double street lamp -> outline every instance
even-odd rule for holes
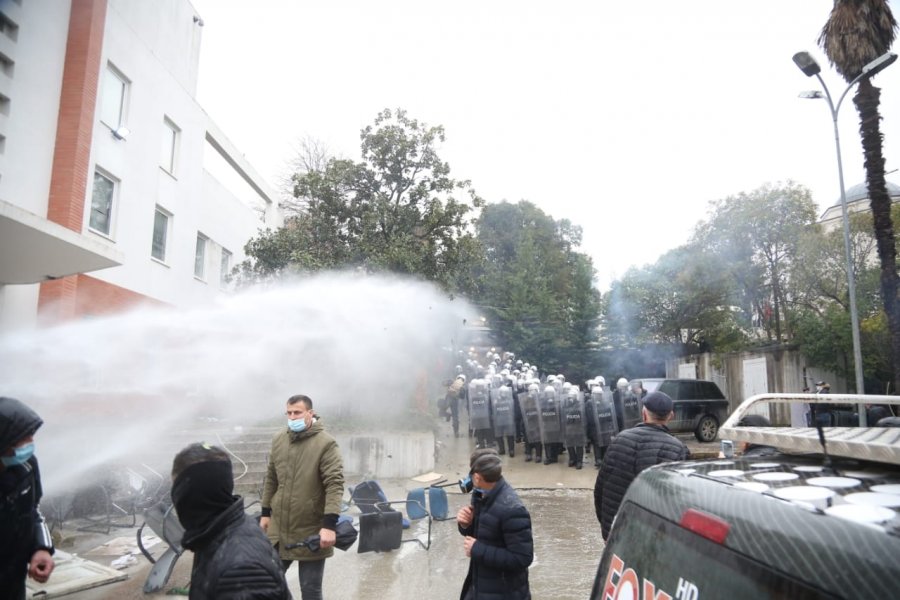
[[[820,74],[821,68],[812,56],[807,52],[798,52],[793,57],[793,61],[807,77],[816,76],[824,92],[816,91],[807,91],[800,94],[800,98],[826,98],[832,117],[836,149],[842,212],[843,230],[850,311],[856,385],[856,391],[860,394],[864,393],[863,365],[861,355],[858,312],[856,302],[855,280],[851,252],[849,220],[843,172],[838,123],[838,112],[844,99],[852,88],[862,80],[870,78],[896,61],[899,56],[890,52],[883,54],[863,67],[861,73],[852,80],[841,95],[836,105],[833,102],[828,88]],[[866,426],[865,405],[861,404],[857,407],[861,426]]]

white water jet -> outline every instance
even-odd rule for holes
[[[231,428],[281,419],[287,397],[300,392],[311,397],[327,425],[350,419],[357,423],[404,418],[417,404],[430,401],[453,366],[450,352],[455,346],[464,318],[475,313],[465,301],[452,301],[430,284],[402,279],[331,273],[280,286],[250,290],[222,298],[214,304],[185,310],[145,308],[109,317],[84,319],[49,328],[0,336],[0,395],[15,397],[32,406],[46,422],[35,438],[46,490],[65,491],[98,466],[117,463],[163,440],[174,431],[190,429],[201,417],[214,418]]]

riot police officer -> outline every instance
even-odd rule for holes
[[[562,432],[560,424],[560,413],[557,392],[550,377],[541,395],[540,413],[541,440],[545,456],[543,463],[547,465],[558,462],[558,449],[561,445],[562,437]]]
[[[526,391],[520,392],[518,398],[521,409],[524,433],[525,437],[524,442],[525,462],[531,462],[533,454],[536,462],[541,462],[543,448],[541,438],[540,388],[537,380],[532,380],[528,385]]]
[[[506,452],[506,446],[509,445],[509,457],[515,457],[515,408],[512,390],[507,381],[502,383],[499,387],[491,389],[491,405],[493,420],[493,429],[494,437],[498,445],[498,454],[503,456]]]
[[[474,379],[469,386],[468,397],[470,428],[474,433],[477,448],[485,448],[493,444],[493,433],[492,429],[488,383],[486,379]]]
[[[586,440],[586,429],[584,405],[583,399],[577,385],[571,385],[568,389],[563,407],[564,421],[564,440],[567,448],[568,458],[568,466],[581,470],[583,466],[584,447]]]
[[[596,382],[591,389],[589,398],[586,402],[586,417],[588,421],[594,446],[594,467],[600,467],[606,451],[618,431],[617,421],[612,391]]]

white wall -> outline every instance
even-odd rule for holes
[[[100,65],[99,98],[107,63],[111,62],[131,81],[124,124],[131,132],[124,141],[113,138],[110,128],[100,122],[99,106],[95,117],[82,232],[123,253],[125,260],[122,266],[90,273],[94,277],[178,307],[209,301],[221,292],[219,269],[222,246],[232,252],[232,265],[244,260],[243,247],[262,225],[261,215],[208,175],[202,167],[204,154],[211,151],[205,141],[210,119],[194,99],[202,29],[189,0],[109,0]],[[0,198],[46,218],[71,4],[63,0],[24,0],[20,3],[0,0],[0,8],[19,24],[16,41],[0,39],[0,51],[16,61],[11,76],[0,69],[0,92],[11,98],[9,115],[0,114],[0,134],[6,136],[4,153],[0,153]],[[0,287],[0,332],[36,324],[38,285]],[[120,181],[110,236],[88,231],[94,167],[98,166]],[[153,224],[157,204],[173,214],[165,265],[151,259]],[[159,166],[164,117],[168,116],[180,129],[178,161],[173,177]],[[210,238],[205,282],[194,278],[194,253],[198,229]],[[278,211],[270,204],[268,218]]]
[[[123,266],[93,273],[94,277],[176,306],[192,305],[210,300],[221,291],[219,272],[221,246],[233,253],[232,265],[243,259],[242,248],[261,224],[258,213],[239,201],[226,188],[215,183],[203,169],[203,154],[210,151],[205,141],[208,118],[185,85],[194,83],[190,76],[192,69],[186,66],[173,71],[172,59],[155,45],[193,49],[183,38],[193,39],[183,22],[198,30],[200,26],[192,20],[193,10],[185,0],[165,0],[160,11],[147,10],[144,3],[137,0],[113,0],[108,11],[101,69],[111,62],[130,82],[124,126],[131,130],[126,140],[115,139],[98,114],[95,120],[92,163],[120,181],[109,242],[127,255]],[[151,259],[153,224],[157,204],[171,214],[165,264]],[[172,175],[160,167],[160,150],[166,117],[180,129],[176,166]],[[194,277],[194,258],[198,230],[209,238],[206,274],[203,281]],[[84,232],[88,232],[91,192],[89,188],[85,201]],[[196,62],[196,53],[184,55],[182,63]],[[148,35],[148,39],[135,39],[135,35]]]
[[[10,98],[8,115],[0,115],[0,133],[6,137],[4,150],[0,155],[0,198],[42,217],[46,217],[60,96],[67,38],[70,6],[68,2],[49,0],[24,0],[21,5],[11,1],[0,2],[0,9],[19,25],[15,42],[0,33],[0,50],[14,61],[11,76],[0,74],[0,92]]]
[[[127,22],[135,37],[150,50],[165,70],[192,96],[196,95],[200,47],[203,28],[195,18],[199,19],[199,15],[188,0],[109,0],[108,11],[118,13],[122,21]]]
[[[0,2],[0,10],[19,26],[15,41],[0,33],[0,51],[14,61],[13,67],[0,74],[0,92],[9,98],[8,112],[0,115],[0,134],[6,138],[0,157],[0,198],[41,217],[46,217],[48,202],[70,11],[70,3],[52,0],[26,0],[20,4],[10,1]],[[36,321],[36,310],[39,286],[35,285],[0,286],[0,331],[33,327]]]

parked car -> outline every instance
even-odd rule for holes
[[[644,389],[648,392],[659,391],[667,394],[673,399],[675,416],[668,426],[672,432],[693,432],[700,442],[711,442],[715,440],[720,426],[728,415],[730,410],[729,403],[717,385],[712,381],[689,379],[651,379],[641,379]]]
[[[885,428],[827,428],[821,431],[826,441],[824,453],[816,428],[735,427],[755,402],[784,401],[784,395],[762,395],[749,399],[723,424],[721,435],[725,439],[759,445],[769,454],[720,460],[667,463],[646,469],[630,484],[612,528],[597,572],[591,596],[595,600],[618,597],[691,600],[703,598],[900,598],[900,439]],[[900,397],[856,396],[852,403],[886,402],[900,405]],[[822,398],[804,394],[803,402],[816,402]],[[835,401],[849,403],[850,395]]]

